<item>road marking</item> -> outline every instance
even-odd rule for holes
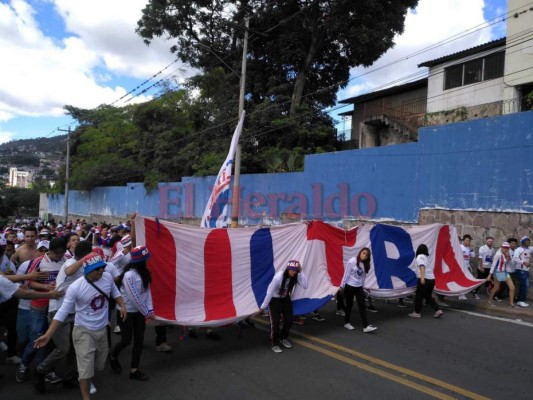
[[[520,319],[514,319],[494,316],[475,312],[462,310],[453,309],[452,311],[463,313],[474,316],[486,318],[500,321],[505,322],[512,323],[520,325],[529,327],[533,327],[533,323],[523,321]]]
[[[444,389],[474,400],[489,400],[486,397],[443,381],[388,362],[368,355],[320,338],[300,332],[293,331],[292,334],[317,343],[335,350],[366,361],[379,366]],[[352,359],[303,340],[297,339],[293,339],[293,341],[303,346],[359,368],[406,386],[440,399],[453,399],[453,397],[429,388],[412,381]],[[269,322],[254,317],[254,321],[258,322],[264,325],[269,325]]]

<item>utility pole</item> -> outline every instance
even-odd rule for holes
[[[69,183],[70,149],[70,138],[71,130],[70,125],[67,130],[57,128],[58,131],[62,131],[67,132],[67,149],[66,156],[65,179],[65,184],[64,205],[64,225],[68,224],[68,216],[69,194]]]
[[[232,211],[231,228],[237,228],[238,224],[240,204],[240,179],[241,157],[241,141],[240,139],[236,149],[234,169],[234,178],[232,202]],[[245,28],[242,59],[240,83],[240,92],[239,101],[238,118],[240,121],[244,108],[245,83],[246,77],[247,55],[249,19],[245,18]]]

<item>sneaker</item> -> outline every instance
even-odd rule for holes
[[[45,384],[46,378],[45,379],[46,374],[42,372],[41,373],[37,367],[33,372],[34,380],[34,389],[39,393],[44,393],[46,388]]]
[[[522,301],[518,301],[517,303],[516,301],[516,305],[520,307],[527,308],[525,307],[529,307],[529,304]]]
[[[272,346],[272,348],[271,348],[273,352],[277,353],[281,353],[282,352],[282,348],[281,350],[280,346],[274,345],[276,346]]]
[[[145,381],[149,379],[150,378],[139,370],[134,371],[136,372],[130,372],[129,377],[131,379],[141,381]]]
[[[495,296],[494,299],[495,301],[499,302],[503,301],[497,296]]]
[[[515,308],[518,307],[514,304],[509,304],[509,307],[511,308]]]
[[[369,325],[363,329],[364,334],[365,333],[369,333],[377,330],[377,327],[376,327],[372,325]]]
[[[419,313],[417,313],[413,311],[413,312],[408,314],[409,317],[414,318],[420,318],[421,316],[421,314]]]
[[[325,321],[325,317],[324,319],[319,313],[313,313],[312,318],[313,320],[318,321],[320,322]]]
[[[120,374],[122,370],[121,366],[117,358],[112,358],[111,354],[108,358],[109,358],[109,361],[111,368],[115,374]]]
[[[375,313],[378,311],[373,305],[368,305],[367,308],[368,311]]]
[[[20,383],[21,383],[25,381],[27,377],[27,373],[28,367],[26,367],[21,363],[20,365],[19,363],[19,367],[16,372],[16,381]]]
[[[56,375],[54,371],[51,371],[47,373],[45,377],[45,380],[47,383],[56,384],[62,381],[62,378],[57,375]]]
[[[438,318],[442,316],[443,315],[443,311],[442,310],[438,310],[434,313],[433,317],[436,318]]]
[[[93,383],[94,382],[90,382],[90,394],[92,395],[96,393],[97,391],[97,389]]]
[[[19,365],[21,361],[21,359],[19,357],[15,355],[16,356],[6,357],[6,364],[15,365]]]
[[[172,351],[172,347],[166,343],[159,344],[161,345],[156,346],[156,351],[161,352],[170,352]]]
[[[121,332],[120,326],[118,325],[117,324],[114,328],[113,332],[116,334],[120,334]]]
[[[0,351],[4,351],[4,352],[8,350],[8,346],[4,343],[6,342],[1,341],[0,344]]]
[[[217,332],[212,330],[208,330],[206,334],[206,337],[213,340],[222,340],[222,336],[218,333]]]
[[[467,300],[467,299],[466,295],[462,294],[464,295],[461,295],[457,298],[460,300]]]
[[[488,301],[484,303],[486,304],[485,305],[489,307],[496,307],[492,302]]]
[[[337,310],[336,313],[336,315],[343,316],[345,316],[345,311],[341,309],[342,310]]]
[[[280,342],[282,346],[288,349],[290,349],[292,346],[292,342],[291,344],[290,340],[286,339],[280,339]]]
[[[356,329],[349,323],[346,323],[344,326],[344,328],[349,329],[347,330],[352,330]]]
[[[479,300],[481,299],[479,295],[475,293],[472,294],[472,295],[475,300]]]
[[[407,307],[403,300],[399,300],[398,305],[397,303],[398,307],[402,308],[406,308]]]

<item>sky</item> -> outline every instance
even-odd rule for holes
[[[151,84],[162,78],[173,78],[180,82],[195,73],[187,66],[177,62],[169,50],[171,43],[163,39],[153,41],[148,47],[134,31],[147,0],[0,0],[0,143],[15,140],[59,135],[73,120],[64,114],[63,106],[68,105],[90,109],[102,104],[125,105],[149,100],[154,91],[117,100],[157,73]],[[417,64],[505,36],[505,22],[503,17],[507,11],[506,0],[419,0],[418,7],[407,14],[404,34],[396,36],[395,46],[382,56],[371,68],[352,68],[349,84],[337,93],[340,100],[377,90],[392,82],[403,83],[404,77],[424,71]],[[348,111],[351,106],[341,108],[335,107],[330,113],[335,119],[340,112]],[[455,35],[459,38],[442,46],[442,41]],[[347,122],[339,121],[337,129],[348,129]]]

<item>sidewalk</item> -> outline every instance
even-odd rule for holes
[[[488,297],[484,288],[482,288],[478,294],[481,297],[478,301],[473,298],[471,293],[467,294],[467,300],[459,300],[458,297],[445,297],[444,301],[449,307],[444,306],[439,298],[439,302],[444,310],[449,309],[453,309],[469,311],[506,318],[515,319],[519,319],[525,321],[533,322],[533,301],[527,299],[526,302],[531,305],[526,308],[516,306],[515,308],[509,306],[509,299],[507,298],[500,301],[492,301],[493,307],[486,304]]]

